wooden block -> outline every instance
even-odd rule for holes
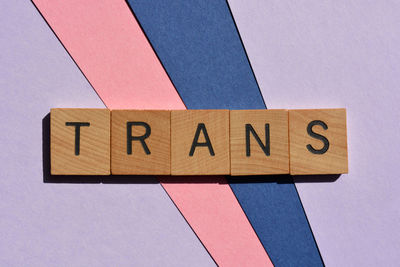
[[[294,175],[315,174],[340,174],[348,172],[347,141],[346,118],[346,109],[317,109],[313,110],[289,110],[289,129],[290,151],[290,174]]]
[[[112,157],[111,164],[112,174],[133,175],[170,175],[170,111],[132,110],[112,110],[112,143]]]
[[[230,113],[230,125],[231,175],[250,175],[273,174],[289,174],[289,157],[288,134],[288,110],[232,110]]]
[[[51,156],[51,174],[56,175],[110,175],[110,111],[107,109],[51,109],[50,118],[51,122],[50,127],[51,134],[50,138]]]
[[[171,112],[171,175],[225,175],[230,173],[229,132],[229,110],[180,110]]]

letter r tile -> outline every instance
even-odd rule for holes
[[[288,110],[232,110],[230,113],[230,135],[231,157],[231,175],[250,175],[273,174],[289,174],[289,157],[288,134]]]
[[[348,172],[347,139],[346,120],[346,109],[307,109],[303,110],[289,110],[289,129],[290,151],[290,174],[295,175],[330,174],[340,174]]]
[[[170,111],[160,110],[112,110],[111,115],[111,156],[111,170],[112,174],[123,175],[170,175]]]
[[[171,175],[225,175],[230,174],[229,132],[229,110],[177,110],[171,112]]]
[[[107,109],[63,109],[57,108],[51,109],[50,118],[50,132],[51,174],[56,175],[110,175],[110,111]]]

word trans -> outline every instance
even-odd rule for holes
[[[51,109],[51,174],[56,175],[234,175],[261,175],[282,174],[303,175],[326,174],[339,174],[348,172],[346,109],[267,110],[120,110],[94,109]]]

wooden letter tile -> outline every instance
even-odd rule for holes
[[[51,134],[50,138],[51,156],[51,174],[56,175],[110,175],[110,111],[107,109],[56,109],[51,109],[50,120],[51,120],[50,127]]]
[[[347,141],[346,118],[346,109],[317,109],[313,110],[289,110],[289,129],[290,151],[290,174],[294,175],[315,174],[340,174],[348,172]]]
[[[131,175],[170,175],[170,111],[134,110],[114,110],[111,112],[112,122],[111,142],[112,150],[111,166],[112,174]]]
[[[288,134],[288,110],[232,110],[230,114],[231,175],[250,175],[273,174],[289,174],[289,157]]]
[[[171,112],[171,175],[225,175],[230,173],[229,132],[229,110],[182,110]]]

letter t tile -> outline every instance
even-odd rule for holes
[[[65,109],[57,108],[51,109],[50,118],[50,128],[51,134],[50,138],[51,158],[51,174],[56,175],[110,175],[110,111],[107,109]]]

